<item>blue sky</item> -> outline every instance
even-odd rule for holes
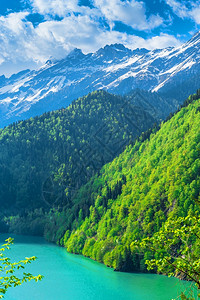
[[[93,52],[107,44],[118,43],[122,43],[126,46],[132,49],[145,47],[149,49],[160,48],[171,46],[177,46],[186,41],[195,33],[200,29],[200,0],[148,0],[144,1],[140,0],[8,0],[1,0],[0,11],[0,74],[9,75],[20,70],[28,68],[37,68],[43,64],[51,57],[58,59],[65,57],[73,48],[80,48],[84,53]]]

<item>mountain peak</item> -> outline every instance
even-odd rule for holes
[[[84,56],[84,55],[81,49],[77,48],[75,48],[68,54],[67,58],[79,58]]]
[[[112,93],[119,94],[125,94],[138,87],[143,90],[168,92],[169,88],[173,90],[173,98],[177,96],[177,101],[181,101],[182,98],[186,97],[200,86],[200,31],[187,43],[178,47],[173,48],[157,49],[152,51],[142,48],[132,50],[121,44],[111,44],[104,47],[93,53],[84,54],[81,50],[76,48],[60,60],[50,59],[46,64],[38,70],[14,75],[10,79],[0,78],[0,126],[4,125],[37,113],[38,115],[46,111],[59,108],[68,105],[74,99],[87,94],[92,91],[100,89],[104,89]],[[181,93],[178,91],[177,86],[180,87]]]
[[[105,48],[108,47],[112,48],[116,50],[124,50],[122,51],[127,50],[131,50],[127,48],[122,44],[118,43],[114,43],[116,44],[113,44],[105,46]]]
[[[134,53],[132,54],[137,54],[142,55],[147,53],[151,51],[145,48],[137,48],[132,51]]]
[[[197,32],[197,33],[192,36],[192,38],[185,44],[197,43],[195,42],[200,42],[200,31]]]
[[[125,52],[132,51],[124,46],[125,45],[118,43],[116,43],[114,44],[107,45],[103,48],[102,48],[98,50],[110,51],[108,52],[115,51],[121,51]]]
[[[110,60],[117,58],[121,58],[127,55],[127,54],[131,55],[133,51],[127,48],[122,44],[114,43],[116,44],[113,44],[107,45],[102,48],[101,48],[96,52],[93,55],[93,56],[106,58],[107,59],[112,59]]]

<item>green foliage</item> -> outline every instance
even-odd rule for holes
[[[53,207],[61,207],[65,206],[69,208],[73,205],[71,201],[76,190],[85,183],[95,174],[99,171],[104,164],[110,161],[124,149],[126,145],[132,141],[144,131],[151,127],[157,120],[142,108],[137,107],[131,104],[131,99],[112,95],[103,91],[98,91],[90,94],[73,102],[68,108],[43,114],[42,116],[19,122],[0,130],[0,201],[1,207],[7,215],[19,216],[18,221],[22,223],[29,219],[25,225],[32,223],[35,219],[34,215],[31,222],[31,214],[39,216],[39,213],[33,210],[43,208],[47,211]],[[39,230],[34,231],[35,225],[30,228],[35,235]],[[43,225],[43,220],[41,220],[41,228]]]
[[[36,118],[10,126],[1,131],[0,138],[2,148],[0,148],[0,160],[3,166],[1,176],[1,200],[6,199],[5,190],[9,199],[14,199],[14,208],[21,213],[5,218],[11,229],[18,228],[27,225],[28,230],[39,224],[44,227],[45,237],[66,247],[68,251],[75,253],[82,254],[121,271],[147,271],[145,261],[152,261],[152,249],[136,251],[134,240],[147,241],[157,237],[165,225],[169,232],[170,221],[185,220],[189,216],[197,218],[199,214],[200,188],[200,102],[198,95],[190,97],[179,112],[169,117],[167,121],[161,124],[160,129],[156,127],[141,134],[134,143],[130,143],[144,128],[148,128],[154,119],[142,110],[131,110],[131,117],[135,121],[130,123],[130,107],[122,104],[123,98],[114,96],[101,91],[80,99],[68,108]],[[199,250],[197,241],[193,232],[188,241],[194,249],[194,257],[198,258]],[[153,271],[160,271],[178,275],[175,264],[165,269],[159,269],[159,265],[154,264]],[[189,255],[187,243],[173,245],[178,254]],[[161,244],[158,252],[154,258],[154,262],[162,260],[166,263],[166,253]],[[106,164],[99,170],[104,163],[112,160],[118,153],[127,144],[126,150],[110,163]],[[92,162],[98,163],[98,170],[94,168]],[[85,146],[93,152],[85,152]],[[181,263],[177,257],[177,267]],[[24,211],[20,207],[27,207]],[[186,235],[183,230],[180,234]],[[38,207],[44,205],[44,209]]]
[[[8,250],[13,243],[13,239],[9,238],[5,241],[5,242],[0,249],[0,299],[4,298],[4,296],[9,288],[18,286],[24,283],[29,281],[34,280],[37,282],[41,280],[44,277],[41,275],[34,276],[30,273],[23,272],[20,276],[18,270],[23,270],[27,264],[30,264],[31,262],[37,260],[35,256],[29,258],[25,258],[25,259],[18,262],[11,262],[11,259],[5,255],[4,251]],[[17,275],[14,274],[17,272]]]
[[[62,239],[62,244],[71,252],[83,254],[114,268],[118,270],[147,271],[145,261],[152,258],[152,251],[136,252],[133,241],[152,237],[160,230],[165,223],[176,218],[186,218],[189,213],[198,216],[199,212],[198,203],[200,199],[200,117],[199,113],[200,100],[194,101],[190,98],[186,106],[184,107],[170,119],[162,124],[160,130],[151,134],[150,138],[143,141],[138,139],[133,146],[129,145],[124,152],[111,163],[104,166],[98,175],[94,176],[88,183],[79,190],[74,199],[74,204],[71,209],[66,211],[66,221],[67,238]],[[197,246],[194,237],[191,241],[192,248]],[[198,246],[195,250],[199,256]]]
[[[142,252],[151,251],[152,258],[146,261],[149,270],[155,269],[159,272],[168,274],[168,276],[176,276],[185,279],[190,280],[195,283],[200,295],[200,258],[199,254],[200,244],[200,220],[199,215],[196,216],[191,213],[186,217],[180,217],[176,219],[169,218],[158,232],[153,235],[155,236],[145,238],[140,242],[134,242],[133,244],[137,245]],[[194,295],[188,298],[183,293],[181,299],[195,299]]]

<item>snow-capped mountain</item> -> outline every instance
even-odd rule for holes
[[[166,92],[175,87],[178,93],[186,89],[188,79],[193,82],[185,92],[184,97],[200,86],[200,31],[191,40],[179,47],[175,48],[171,48],[159,49],[151,51],[144,49],[131,50],[126,48],[121,44],[110,45],[100,49],[96,53],[83,54],[81,50],[75,49],[64,59],[57,61],[52,60],[47,61],[45,65],[36,71],[26,70],[17,74],[12,75],[10,78],[0,77],[0,127],[20,119],[24,119],[48,111],[66,106],[73,100],[94,90],[103,89],[113,93],[124,94],[134,89],[138,88],[154,92]]]

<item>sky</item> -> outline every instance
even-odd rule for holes
[[[94,52],[107,44],[121,43],[130,49],[143,48],[152,49],[173,46],[179,46],[187,40],[200,29],[200,0],[90,0],[1,0],[0,7],[0,75],[4,74],[8,77],[12,74],[25,69],[36,69],[42,65],[50,58],[59,59],[66,57],[68,53],[75,48],[79,48],[85,53]]]

